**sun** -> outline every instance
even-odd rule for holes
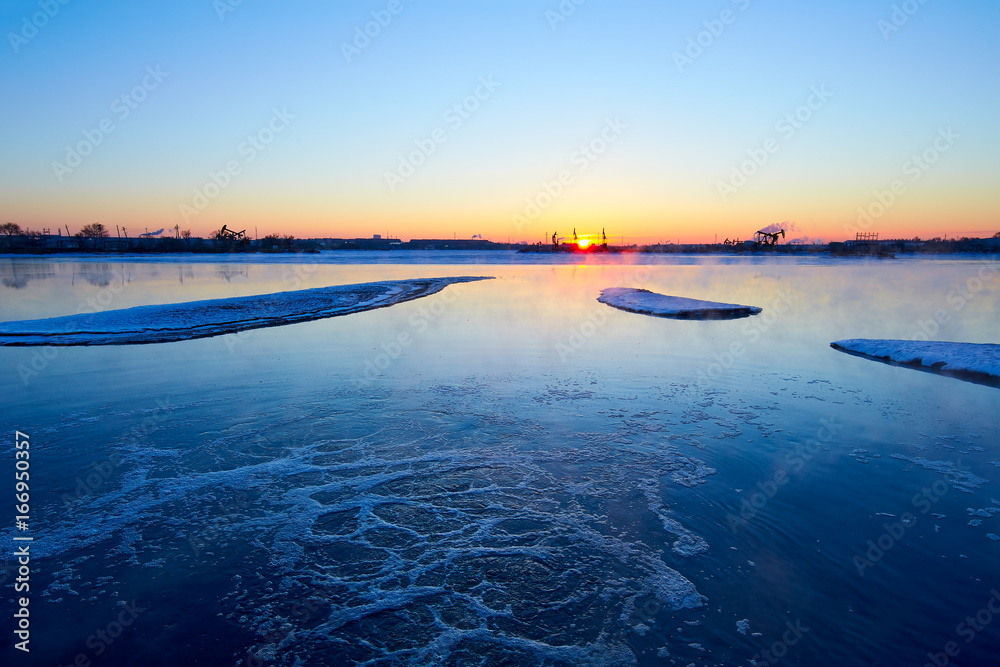
[[[582,239],[578,241],[578,247],[582,249],[586,249],[590,244],[590,241],[586,239]]]

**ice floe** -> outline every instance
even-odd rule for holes
[[[613,307],[630,312],[668,318],[683,319],[732,319],[746,317],[760,313],[762,309],[758,307],[699,300],[682,297],[664,295],[643,289],[631,288],[608,288],[601,291],[598,301]]]
[[[250,296],[146,306],[44,319],[0,323],[0,346],[59,345],[109,345],[159,343],[214,336],[261,328],[304,322],[381,308],[432,295],[452,284],[490,279],[486,277],[447,277],[443,278],[427,278],[336,286]]]
[[[990,344],[882,339],[849,339],[831,342],[831,347],[846,352],[874,359],[936,372],[951,376],[1000,386],[1000,344]]]
[[[948,479],[954,488],[967,493],[971,493],[989,481],[949,461],[935,461],[920,457],[911,457],[899,454],[892,454],[890,458],[909,462],[934,472],[938,472]]]

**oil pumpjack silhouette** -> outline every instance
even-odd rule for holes
[[[757,231],[754,236],[754,248],[767,247],[776,245],[779,234],[783,239],[785,235],[785,229],[781,229],[776,232],[769,232],[761,230]]]
[[[579,235],[574,227],[572,237],[572,243],[563,243],[566,237],[559,237],[557,232],[553,232],[551,239],[553,250],[561,250],[573,252],[600,252],[607,251],[607,239],[604,227],[600,236],[595,235]]]

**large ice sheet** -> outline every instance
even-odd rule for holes
[[[831,347],[846,352],[875,359],[937,372],[956,377],[1000,386],[1000,344],[990,344],[926,341],[914,341],[887,339],[849,339],[831,342]]]
[[[660,294],[643,289],[631,288],[607,288],[602,291],[598,301],[619,309],[640,314],[679,319],[732,319],[750,316],[760,313],[762,309],[757,307],[706,301]]]
[[[148,306],[44,319],[0,323],[0,346],[60,345],[110,345],[160,343],[214,336],[259,328],[286,325],[376,309],[435,294],[451,284],[490,279],[486,277],[440,277],[336,286],[258,295]]]

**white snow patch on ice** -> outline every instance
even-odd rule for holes
[[[751,316],[760,313],[762,309],[758,307],[698,300],[682,297],[664,295],[643,289],[631,288],[607,288],[602,291],[598,301],[625,311],[661,317],[684,319],[728,319]]]
[[[0,346],[61,345],[104,345],[158,343],[208,337],[260,328],[304,322],[376,309],[435,294],[451,284],[490,279],[486,277],[450,277],[392,281],[327,287],[259,295],[146,306],[44,319],[0,323]]]
[[[885,360],[904,365],[910,365],[959,377],[977,376],[982,379],[1000,383],[1000,344],[987,344],[931,341],[915,341],[884,339],[849,339],[832,342],[831,346],[836,349],[880,360]]]

